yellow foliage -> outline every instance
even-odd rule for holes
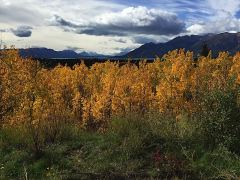
[[[175,115],[177,120],[181,119],[181,113],[184,112],[190,115],[199,109],[202,95],[216,88],[221,89],[227,88],[228,81],[235,78],[236,87],[240,82],[240,52],[233,57],[226,53],[220,53],[216,60],[209,57],[201,57],[197,60],[193,60],[193,53],[182,50],[176,50],[168,53],[161,59],[157,58],[153,63],[146,63],[146,61],[142,61],[137,65],[129,63],[121,66],[118,62],[111,62],[97,63],[89,68],[82,63],[71,68],[66,66],[58,66],[52,69],[46,69],[39,64],[39,62],[29,59],[23,59],[18,55],[18,51],[12,49],[1,51],[0,56],[0,124],[9,123],[15,124],[22,123],[26,123],[37,128],[42,122],[59,119],[78,122],[81,127],[89,127],[100,128],[107,124],[108,119],[112,116],[117,115],[124,115],[132,112],[144,114],[150,111],[158,111]]]

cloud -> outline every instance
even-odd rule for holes
[[[80,0],[55,0],[51,1],[45,0],[0,0],[0,25],[4,40],[9,45],[14,44],[18,47],[26,46],[26,43],[35,44],[59,50],[64,49],[68,45],[75,50],[78,46],[88,50],[104,53],[116,53],[122,51],[114,49],[119,46],[120,48],[137,46],[150,42],[163,42],[179,35],[193,34],[218,33],[228,31],[240,31],[240,0],[160,0],[135,0],[131,1],[127,0],[90,0],[86,1]],[[34,36],[31,36],[32,29],[24,29],[21,34],[18,27],[22,25],[28,25],[34,28]],[[23,38],[17,38],[8,34],[13,33],[18,36],[31,37],[26,40]],[[49,41],[42,41],[45,37]]]
[[[133,43],[140,44],[145,44],[151,42],[156,43],[159,41],[157,39],[153,37],[143,36],[136,36],[132,38]]]
[[[59,16],[55,16],[56,25],[63,28],[65,30],[74,32],[80,34],[95,35],[100,36],[104,35],[109,36],[115,36],[113,35],[124,36],[134,34],[157,35],[175,35],[181,33],[185,31],[185,23],[179,19],[175,14],[160,10],[156,9],[149,9],[145,7],[140,6],[138,7],[130,7],[126,8],[119,12],[109,13],[103,14],[93,18],[93,19],[86,23],[78,24],[74,23]]]
[[[202,24],[195,24],[191,25],[191,26],[187,28],[187,31],[191,34],[200,34],[205,33],[205,29],[204,26],[206,25]]]
[[[84,50],[83,48],[72,46],[67,46],[67,48],[66,46],[67,50],[71,50],[76,52]]]
[[[127,43],[128,40],[125,38],[114,38],[110,41],[112,41],[120,43]]]
[[[118,51],[118,52],[112,55],[117,56],[121,56],[125,55],[134,49],[136,48],[126,47],[128,48],[116,48],[114,49]]]
[[[220,14],[213,17],[208,21],[194,24],[188,27],[187,30],[190,34],[198,34],[213,33],[232,32],[236,32],[240,31],[240,20],[235,17],[235,15],[233,15],[229,12],[221,12]]]
[[[239,10],[240,6],[240,1],[238,0],[217,0],[217,3],[216,0],[206,0],[208,5],[214,10],[215,10],[219,12],[219,11],[228,12],[232,14],[233,15]]]
[[[20,26],[15,29],[11,29],[11,31],[15,36],[20,37],[30,37],[32,34],[32,27],[28,26]]]
[[[1,5],[0,8],[0,22],[9,23],[7,24],[25,23],[38,24],[42,22],[43,16],[36,8],[32,9],[30,8],[26,5],[26,6],[22,4],[12,4],[8,5]]]
[[[196,19],[193,23],[192,21],[187,28],[188,33],[191,34],[198,34],[213,33],[232,32],[236,31],[234,32],[240,31],[240,21],[237,16],[238,12],[240,8],[240,1],[232,0],[218,0],[216,3],[216,0],[205,0],[201,2],[200,1],[201,7],[207,11],[212,15],[201,18]]]
[[[73,28],[77,28],[79,26],[75,24],[69,21],[68,21],[57,15],[55,15],[56,24],[55,22],[53,25],[59,25],[65,27]]]
[[[134,43],[140,44],[144,44],[152,42],[155,43],[157,43],[157,40],[152,38],[141,36],[137,36],[132,39]]]

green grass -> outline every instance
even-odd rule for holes
[[[108,129],[104,133],[93,131],[82,130],[73,125],[66,126],[61,132],[53,143],[46,142],[42,144],[42,152],[40,157],[35,156],[32,146],[33,141],[24,127],[14,128],[2,128],[0,131],[0,179],[22,179],[27,176],[30,179],[45,179],[90,178],[118,178],[135,177],[161,178],[200,179],[213,178],[217,179],[236,178],[240,176],[240,158],[238,154],[230,149],[225,143],[220,143],[212,147],[206,146],[204,130],[205,123],[197,123],[202,119],[189,119],[184,113],[180,122],[168,116],[154,113],[150,113],[144,116],[134,115],[123,117],[116,117],[112,118]]]

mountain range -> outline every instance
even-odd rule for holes
[[[57,58],[64,59],[62,58],[71,59],[75,59],[85,57],[106,57],[105,55],[99,54],[92,52],[82,52],[78,53],[72,50],[54,51],[56,50],[45,48],[29,48],[27,49],[19,49],[19,52],[22,57],[30,57],[42,59],[55,59],[53,58],[59,59]]]
[[[214,57],[218,55],[219,51],[227,51],[231,54],[235,54],[238,51],[240,51],[240,33],[229,33],[225,32],[227,33],[216,34],[196,35],[192,35],[180,36],[173,39],[167,42],[163,43],[152,43],[152,42],[145,44],[134,50],[124,55],[118,56],[114,56],[114,58],[154,58],[157,56],[161,57],[168,52],[177,49],[183,48],[187,51],[193,51],[195,55],[199,54],[204,44],[207,44],[208,48],[212,50],[212,54]],[[95,53],[84,52],[78,53],[72,50],[56,51],[52,49],[42,48],[30,48],[28,49],[20,49],[19,52],[22,57],[30,57],[44,59],[63,58],[67,59],[88,58],[108,58],[112,56],[107,56]]]
[[[151,42],[143,45],[140,47],[124,55],[124,57],[133,58],[153,58],[157,56],[162,56],[170,51],[181,48],[183,48],[187,51],[193,51],[195,55],[199,54],[201,52],[202,48],[202,47],[205,43],[211,51],[212,49],[212,54],[215,58],[216,57],[220,51],[227,51],[231,54],[235,54],[238,51],[240,51],[240,33],[230,33],[224,32],[226,33],[216,34],[199,35],[181,36],[177,37],[165,43],[158,43],[156,44]]]

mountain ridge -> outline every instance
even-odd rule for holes
[[[105,55],[95,53],[91,52],[85,52],[85,51],[78,53],[72,50],[67,50],[57,51],[52,49],[41,47],[43,48],[33,48],[23,49],[19,49],[20,56],[24,57],[28,57],[44,59],[64,58],[75,59],[85,57],[105,57]]]
[[[211,51],[212,49],[212,54],[213,56],[217,56],[220,51],[227,51],[231,54],[233,54],[240,50],[240,33],[233,33],[223,32],[225,33],[215,34],[197,35],[193,35],[179,36],[165,43],[149,43],[145,44],[134,50],[128,53],[123,57],[130,58],[153,58],[157,56],[161,57],[162,56],[170,51],[177,49],[183,48],[187,51],[193,51],[195,55],[199,54],[202,48],[203,44],[207,44],[207,45]]]

